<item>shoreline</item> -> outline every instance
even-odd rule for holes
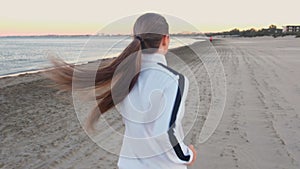
[[[49,71],[53,69],[52,67],[48,67],[40,69],[25,71],[18,72],[2,75],[0,75],[0,80],[2,79],[9,78],[13,77],[24,76],[32,74],[40,73]],[[100,59],[89,61],[83,63],[75,64],[77,67],[77,65],[80,66],[90,64],[101,61],[108,61],[112,59],[118,57],[116,56],[112,57]],[[194,44],[194,43],[198,43],[205,42],[200,40],[195,42],[192,44],[180,46],[174,48],[168,49],[171,51],[178,50],[178,49],[186,47]]]

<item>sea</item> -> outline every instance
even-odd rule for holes
[[[69,63],[76,64],[82,64],[97,60],[99,59],[115,57],[132,41],[132,36],[119,36],[113,35],[115,36],[22,36],[0,37],[0,77],[15,76],[20,74],[36,72],[46,69],[51,68],[51,64],[49,61],[49,57],[58,57]],[[200,40],[191,36],[171,36],[170,44],[170,48],[174,48],[186,45],[189,45]]]

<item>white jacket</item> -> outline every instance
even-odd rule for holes
[[[164,55],[156,53],[152,54],[142,54],[141,72],[137,82],[131,91],[123,101],[116,106],[122,114],[125,127],[125,132],[122,146],[118,163],[119,169],[187,169],[186,163],[190,163],[193,157],[193,153],[183,142],[184,135],[181,123],[184,113],[184,107],[189,85],[187,78],[181,74],[167,67],[167,63]]]

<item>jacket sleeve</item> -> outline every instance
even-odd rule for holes
[[[179,77],[167,86],[164,90],[164,96],[166,97],[169,103],[165,105],[167,106],[166,111],[170,116],[169,122],[166,124],[168,124],[167,139],[172,148],[165,152],[168,158],[175,163],[186,164],[191,162],[193,158],[193,153],[190,148],[186,145],[183,143],[184,136],[181,123],[182,118],[184,114],[184,106],[188,90],[188,79],[187,79],[182,75],[180,74],[176,76]]]

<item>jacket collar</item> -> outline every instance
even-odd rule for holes
[[[166,65],[167,65],[167,61],[166,60],[165,55],[158,53],[153,53],[151,54],[142,54],[142,59],[141,57],[142,62],[142,66],[143,64],[156,63],[160,63]]]

